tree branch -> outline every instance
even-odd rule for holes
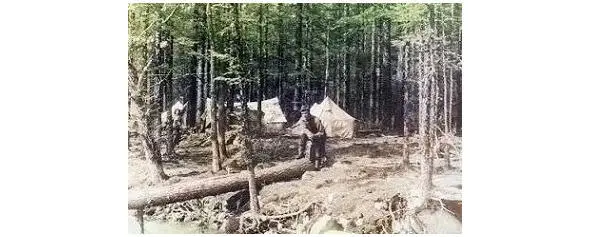
[[[251,215],[257,217],[262,220],[281,219],[287,218],[289,217],[296,216],[308,210],[315,202],[309,202],[305,207],[296,212],[279,215],[271,216],[267,216],[259,214],[249,212]]]
[[[147,64],[146,64],[142,70],[141,74],[138,76],[136,76],[138,81],[137,80],[137,85],[136,85],[138,89],[143,87],[143,83],[147,80],[145,80],[145,76],[147,72],[153,61],[153,56],[151,56],[148,60]]]
[[[156,22],[158,22],[158,20],[153,21],[148,27],[146,27],[139,36],[143,36],[151,27],[153,27]],[[165,24],[171,17],[176,11],[178,8],[178,4],[173,10],[171,13],[166,19],[161,22],[161,24]]]

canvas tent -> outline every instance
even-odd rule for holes
[[[271,99],[261,101],[261,107],[263,115],[262,120],[263,128],[266,133],[276,133],[282,131],[287,120],[281,108],[279,103],[279,99],[276,97]],[[249,111],[258,111],[258,102],[249,102],[247,104]],[[235,103],[234,106],[237,112],[241,112],[241,103]],[[256,122],[256,115],[254,120]]]
[[[310,114],[316,117],[320,118],[325,128],[326,133],[328,137],[352,138],[355,134],[356,130],[356,119],[350,115],[338,106],[333,100],[327,97],[319,104],[315,103],[310,109]],[[292,127],[290,133],[293,135],[301,134],[301,129],[298,125],[294,127]]]
[[[261,106],[263,114],[262,121],[265,132],[270,133],[279,132],[283,129],[285,124],[287,120],[281,109],[279,102],[279,99],[277,97],[270,99],[261,101]],[[256,112],[258,107],[257,102],[249,102],[247,104],[249,111],[249,116],[251,121],[256,122],[257,116]],[[211,99],[207,98],[204,117],[209,125],[210,117],[210,112]],[[234,103],[234,111],[241,113],[241,103]]]

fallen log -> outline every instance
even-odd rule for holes
[[[237,191],[248,188],[248,172],[244,171],[240,173],[214,177],[205,179],[187,181],[174,184],[170,186],[154,187],[135,191],[128,193],[128,209],[139,209],[150,206],[158,206],[176,202],[184,201],[222,194],[224,193]],[[307,159],[300,159],[265,169],[257,170],[256,179],[258,184],[268,184],[276,182],[287,181],[301,177],[307,171],[314,170],[314,165]]]

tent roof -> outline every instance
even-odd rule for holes
[[[261,101],[262,110],[264,114],[263,117],[263,123],[286,123],[287,120],[279,104],[279,99],[277,97]],[[247,105],[249,109],[255,111],[258,107],[257,102],[248,102]],[[206,102],[206,110],[208,111],[210,107],[211,99],[207,97]],[[241,108],[241,103],[237,102],[239,103],[234,103],[234,107],[238,110],[242,109]]]
[[[332,137],[351,138],[354,136],[356,128],[355,124],[357,120],[342,109],[328,97],[324,97],[326,98],[319,104],[314,104],[310,109],[310,114],[319,118],[324,126],[327,136]],[[289,133],[295,135],[301,134],[303,128],[299,122],[289,128]]]
[[[326,117],[329,116],[331,120],[356,120],[355,118],[350,115],[345,111],[338,106],[333,100],[328,97],[325,97],[325,98],[321,104],[317,104],[315,103],[310,110],[310,114],[321,118],[321,119]]]
[[[264,113],[263,118],[263,122],[266,123],[285,123],[288,121],[287,120],[281,109],[279,102],[279,100],[277,97],[270,99],[262,101],[261,102],[261,106],[262,110]],[[258,102],[249,102],[251,103],[247,103],[248,108],[251,110],[257,110],[258,106]]]

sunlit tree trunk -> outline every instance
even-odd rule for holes
[[[429,104],[429,88],[430,80],[428,72],[427,60],[425,42],[421,39],[419,47],[419,73],[418,77],[419,81],[419,133],[421,157],[420,165],[419,188],[420,193],[419,198],[420,202],[424,203],[432,186],[432,178],[433,164],[430,156],[431,148],[429,133],[428,129],[430,125],[429,112],[427,109]]]
[[[208,33],[209,51],[209,75],[211,79],[210,84],[211,88],[210,89],[211,104],[210,104],[211,132],[210,140],[212,145],[212,170],[214,173],[221,170],[221,166],[218,139],[218,133],[217,129],[218,125],[217,118],[218,110],[217,108],[218,100],[217,96],[218,92],[216,86],[217,82],[215,81],[214,66],[215,63],[213,53],[214,49],[213,34],[212,24],[211,7],[209,3],[206,6],[206,13]]]

